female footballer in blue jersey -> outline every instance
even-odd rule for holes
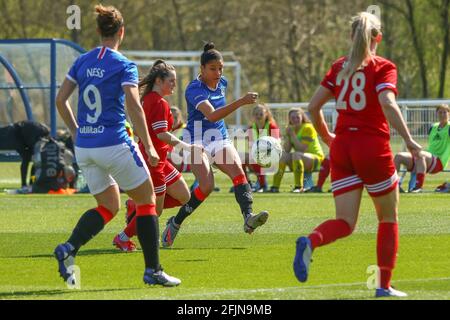
[[[159,158],[150,140],[139,96],[138,85],[138,73],[136,65],[117,51],[124,37],[124,23],[121,13],[114,7],[95,6],[97,30],[101,37],[101,46],[81,55],[72,66],[58,93],[57,106],[59,113],[75,139],[77,161],[85,177],[90,190],[97,202],[98,206],[85,212],[80,219],[67,242],[58,245],[55,250],[55,256],[58,261],[60,277],[73,284],[76,280],[73,273],[74,259],[79,249],[102,230],[104,226],[115,216],[120,207],[119,185],[131,197],[135,200],[137,207],[137,230],[138,238],[144,254],[145,265],[144,282],[151,285],[176,286],[182,282],[178,279],[170,276],[163,272],[159,260],[158,218],[155,208],[155,195],[147,167],[138,147],[128,136],[125,125],[126,118],[124,105],[125,101],[136,132],[148,155],[150,164],[154,166],[158,163]],[[79,97],[77,119],[75,118],[68,100],[78,85]]]
[[[241,98],[227,105],[225,97],[228,83],[223,76],[223,58],[220,52],[214,49],[214,43],[209,43],[204,46],[204,51],[201,56],[201,74],[187,86],[185,93],[188,111],[188,121],[183,140],[195,144],[203,145],[206,152],[214,165],[232,179],[234,187],[236,200],[240,207],[244,220],[244,231],[250,235],[258,227],[266,223],[269,214],[265,211],[256,214],[252,214],[252,191],[243,170],[239,155],[231,142],[223,119],[237,109],[245,105],[250,105],[256,102],[258,94],[251,91]],[[192,193],[189,202],[182,207],[175,218],[170,218],[163,233],[163,241],[167,246],[171,246],[182,222],[188,216],[204,201],[207,195],[202,195],[202,181],[199,181],[199,188],[196,193]],[[195,166],[196,163],[201,163],[201,155],[190,154],[186,156],[185,162]]]

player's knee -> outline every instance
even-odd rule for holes
[[[108,205],[102,204],[103,208],[104,206],[114,217],[119,212],[120,208],[120,204],[119,202],[115,203],[111,202],[111,203],[106,204]]]
[[[139,206],[143,205],[150,204],[156,205],[156,196],[154,192],[150,193],[152,194],[146,194],[145,196],[141,197],[134,197],[134,201],[136,205],[136,207]]]
[[[184,192],[181,194],[180,195],[179,199],[177,199],[181,204],[182,205],[186,204],[190,199],[190,195],[191,197],[189,190],[185,190],[188,192]]]
[[[214,181],[207,181],[204,185],[200,185],[200,189],[205,196],[207,196],[213,191],[214,187]]]
[[[206,196],[207,196],[213,191],[214,187],[214,179],[211,172],[208,174],[199,176],[198,178],[199,186],[198,186],[202,193]]]
[[[406,155],[399,153],[401,154],[396,154],[394,158],[394,163],[399,164],[401,164],[406,165],[408,161],[407,157],[404,156]]]
[[[389,209],[391,210],[385,210],[378,215],[379,224],[380,223],[398,223],[398,214],[395,210]]]

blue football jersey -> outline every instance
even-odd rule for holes
[[[216,110],[226,105],[226,97],[227,81],[225,77],[222,77],[219,82],[217,88],[214,90],[210,88],[198,78],[192,81],[187,87],[185,93],[185,97],[187,104],[188,117],[186,130],[188,131],[191,139],[191,143],[196,143],[206,145],[212,141],[228,139],[228,134],[225,123],[223,119],[216,122],[210,122],[197,108],[203,101],[204,103],[207,99]]]
[[[122,85],[138,86],[138,67],[119,52],[106,47],[98,47],[78,57],[67,74],[67,78],[79,86],[79,94],[77,119],[79,127],[76,140],[76,146],[84,148],[105,147],[120,144],[130,140],[125,127],[126,118],[125,111],[125,95]]]

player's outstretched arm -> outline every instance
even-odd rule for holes
[[[392,126],[400,135],[403,138],[408,149],[414,156],[418,157],[422,148],[418,143],[413,140],[405,122],[401,114],[400,109],[396,101],[394,92],[390,90],[385,90],[380,93],[378,97],[380,103],[383,111],[388,121]]]
[[[330,90],[322,86],[320,86],[312,98],[308,106],[308,110],[310,114],[312,122],[316,130],[324,142],[330,147],[331,143],[335,136],[334,134],[330,132],[326,123],[322,110],[321,110],[324,104],[334,97]]]
[[[70,131],[73,138],[75,138],[78,125],[70,105],[68,100],[77,86],[75,83],[65,78],[57,94],[56,101],[56,105],[59,113],[64,122]]]
[[[205,101],[198,106],[198,110],[202,112],[207,119],[211,122],[216,122],[224,118],[239,108],[245,105],[249,105],[255,103],[258,97],[258,93],[252,92],[248,92],[246,95],[235,101],[227,105],[216,110],[214,108],[209,101]]]
[[[182,149],[187,151],[192,152],[197,149],[202,151],[203,147],[199,145],[192,145],[185,142],[184,142],[176,137],[176,136],[169,132],[162,132],[157,134],[158,139],[172,146],[181,148]]]

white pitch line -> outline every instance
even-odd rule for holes
[[[176,296],[173,298],[180,299],[194,297],[200,297],[217,296],[233,294],[261,293],[270,292],[280,292],[297,291],[301,291],[307,289],[317,289],[337,287],[348,287],[360,285],[366,285],[366,282],[357,282],[353,283],[329,284],[320,285],[308,286],[289,287],[279,288],[270,288],[248,289],[239,289],[227,290],[216,292],[211,292],[203,294],[198,294],[182,295]],[[393,283],[408,282],[422,282],[445,281],[450,280],[450,277],[446,277],[444,278],[434,278],[420,279],[400,280],[392,281]]]

